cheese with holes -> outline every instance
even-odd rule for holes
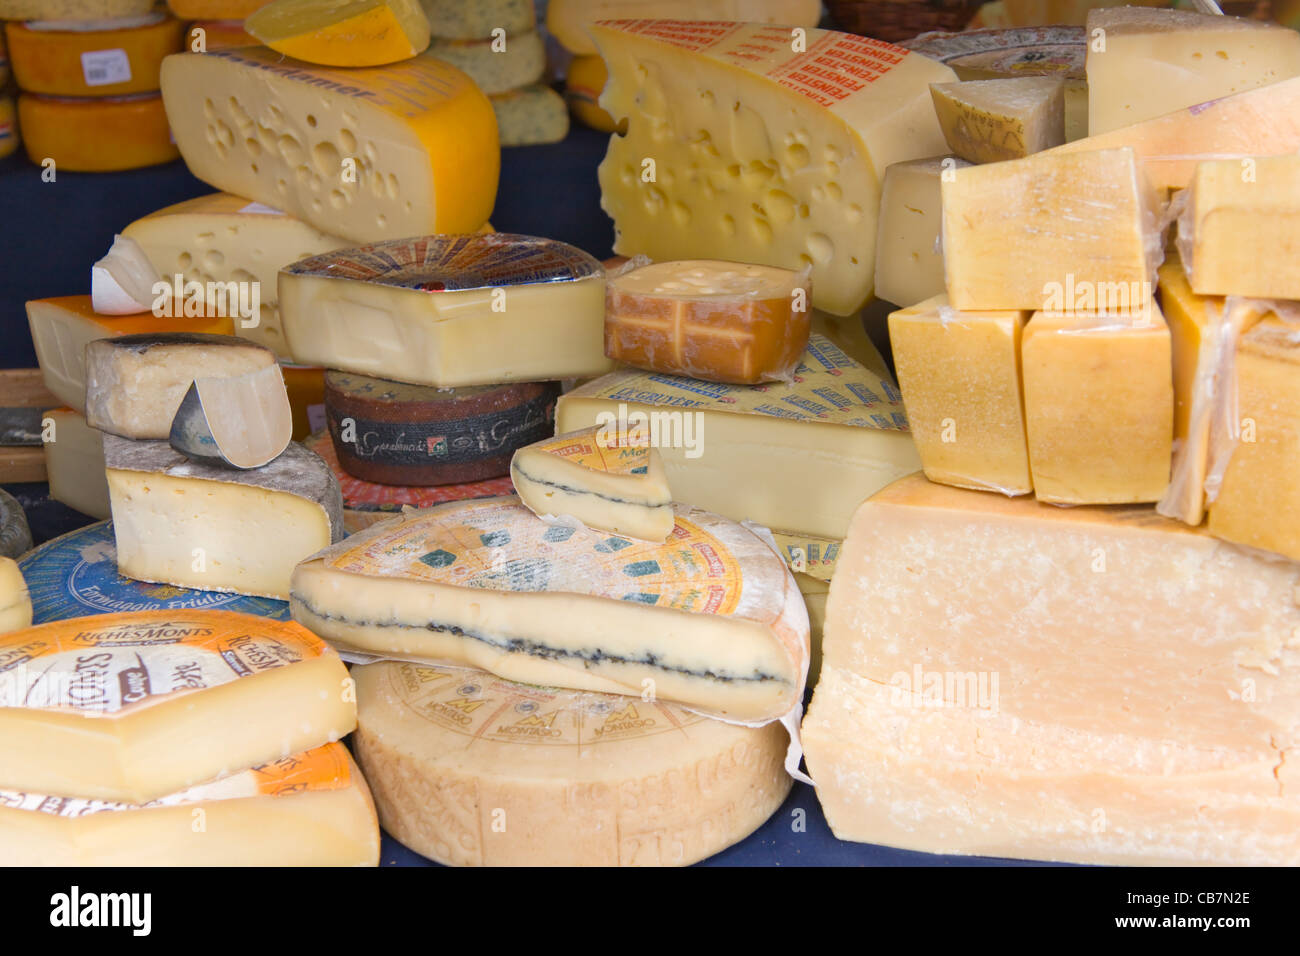
[[[420,0],[430,25],[432,34],[436,37],[458,39],[482,39],[492,36],[494,30],[500,29],[510,36],[531,29],[537,24],[533,0],[478,0],[468,3],[463,0]]]
[[[594,376],[609,370],[612,364],[604,355],[605,276],[601,264],[579,249],[554,240],[501,233],[410,238],[355,248],[300,261],[282,269],[278,285],[282,318],[291,353],[301,362],[418,384],[448,387]]]
[[[167,0],[167,5],[177,18],[189,20],[243,20],[258,9],[266,5],[271,0]]]
[[[159,13],[118,20],[80,22],[47,20],[5,24],[6,43],[16,83],[26,92],[62,96],[95,97],[157,91],[162,58],[181,50],[183,23]]]
[[[267,48],[252,47],[169,57],[163,64],[163,94],[177,143],[192,173],[216,188],[274,206],[326,232],[361,242],[436,232],[464,232],[479,228],[488,218],[495,200],[500,154],[491,104],[464,74],[438,60],[423,56],[388,66],[352,69],[316,66],[288,60]]]
[[[0,20],[95,20],[148,14],[154,5],[155,0],[0,0]]]
[[[192,382],[198,378],[231,377],[275,365],[274,352],[236,337],[177,333],[159,333],[98,339],[86,345],[86,415],[89,426],[123,437],[141,439],[166,439],[170,433],[172,421]]]
[[[607,693],[654,696],[731,720],[764,723],[786,715],[800,700],[808,653],[808,618],[783,560],[753,532],[727,519],[684,506],[676,508],[676,523],[667,543],[639,542],[601,532],[546,524],[512,496],[452,503],[405,514],[362,531],[299,565],[292,578],[292,617],[348,654],[476,667],[511,680]]]
[[[25,149],[32,162],[41,165],[51,159],[56,170],[79,172],[112,172],[146,167],[170,162],[180,155],[170,130],[161,95],[153,94],[97,98],[62,98],[23,93],[18,100],[18,116]]]
[[[941,183],[943,176],[971,164],[957,156],[942,156],[893,164],[886,170],[882,187],[875,260],[875,292],[879,298],[902,307],[909,307],[945,291],[944,262],[941,241],[942,224]]]
[[[33,608],[27,586],[19,566],[13,558],[0,555],[0,634],[29,627],[32,621]]]
[[[1023,157],[1064,142],[1064,81],[1062,77],[1023,77],[931,85],[931,93],[942,130],[952,152],[973,163],[995,162]]]
[[[749,519],[772,529],[842,538],[853,511],[863,498],[897,478],[921,468],[897,388],[888,377],[860,365],[825,338],[814,334],[792,384],[776,383],[763,386],[734,386],[633,370],[618,371],[562,395],[557,406],[557,432],[571,432],[607,421],[648,422],[675,498],[741,521]]]
[[[544,44],[539,33],[534,29],[515,36],[504,36],[481,40],[462,40],[434,39],[426,55],[450,64],[468,75],[483,92],[491,96],[541,81],[546,67],[546,58]]]
[[[824,632],[822,676],[801,731],[808,767],[831,829],[839,838],[933,852],[1102,863],[1297,864],[1300,808],[1290,759],[1300,728],[1300,655],[1293,638],[1300,621],[1300,566],[1256,557],[1145,508],[1061,508],[936,485],[918,475],[902,480],[866,502],[856,515],[830,593]]]
[[[295,443],[262,469],[240,470],[188,460],[162,441],[134,441],[107,434],[103,438],[119,572],[134,579],[206,590],[287,599],[293,566],[342,537],[342,497],[337,481],[320,457]]]
[[[816,27],[821,15],[820,0],[647,0],[550,0],[547,6],[546,25],[548,30],[569,51],[580,56],[592,55],[598,52],[590,31],[591,25],[602,20],[621,20],[642,18],[705,21],[738,21],[806,27]]]
[[[43,417],[44,454],[50,497],[91,517],[103,519],[110,516],[108,489],[106,480],[102,433],[86,424],[84,417],[71,408],[64,407],[46,411]]]
[[[673,531],[675,521],[671,494],[659,451],[651,445],[648,427],[621,427],[612,423],[546,439],[515,452],[509,474],[521,501],[538,516],[574,519],[589,528],[650,541],[664,542]]]
[[[187,31],[183,48],[187,52],[201,53],[228,48],[257,45],[257,41],[243,30],[243,20],[206,20],[192,23]]]
[[[0,863],[10,866],[375,866],[379,860],[380,835],[375,810],[364,778],[341,743],[332,743],[140,804],[55,796],[0,789]]]
[[[223,611],[159,610],[67,619],[15,632],[0,638],[0,743],[0,788],[60,796],[139,803],[337,740],[354,729],[356,710],[346,669],[331,647],[297,624]]]
[[[418,0],[276,0],[245,18],[244,29],[269,48],[307,63],[344,67],[369,67],[386,65],[408,59],[422,52],[430,43],[429,25]]]
[[[1027,314],[1019,311],[964,312],[953,309],[942,295],[889,315],[890,341],[908,419],[926,475],[931,481],[1011,495],[1033,492],[1026,441],[1025,413],[1020,370],[1020,345]]]
[[[596,25],[590,28],[611,73],[599,103],[617,120],[628,119],[627,135],[614,137],[599,170],[603,209],[615,220],[615,252],[655,259],[718,258],[798,269],[810,265],[815,306],[843,316],[859,310],[872,294],[881,178],[891,163],[942,153],[946,148],[930,98],[928,84],[956,79],[950,68],[881,41],[809,28],[804,52],[793,53],[790,27],[751,24],[640,20]]]
[[[569,118],[564,98],[549,86],[536,83],[489,97],[496,115],[501,145],[507,147],[534,145],[562,141],[568,134]]]
[[[608,74],[603,58],[597,55],[576,56],[568,67],[565,77],[564,97],[573,116],[582,124],[596,130],[607,133],[626,130],[626,124],[617,123],[597,102],[608,79]]]
[[[293,429],[292,412],[280,365],[272,363],[251,371],[224,377],[195,377],[185,394],[171,423],[168,440],[172,448],[192,460],[244,469],[257,468],[267,464],[283,452],[291,441]]]
[[[602,866],[686,865],[712,855],[748,836],[777,810],[791,787],[782,765],[787,739],[779,724],[749,729],[709,719],[666,702],[517,684],[479,672],[401,663],[379,663],[356,668],[359,721],[355,745],[386,830],[409,847],[441,864],[489,866]]]
[[[1300,76],[1300,36],[1293,30],[1267,22],[1186,11],[1119,7],[1090,11],[1086,22],[1090,41],[1087,59],[1089,131],[1093,136],[1225,96]]]

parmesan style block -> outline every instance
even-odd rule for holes
[[[514,452],[509,474],[522,503],[539,516],[571,517],[589,528],[650,541],[664,542],[675,525],[672,498],[659,451],[650,445],[648,430],[621,428],[612,423],[547,439]]]
[[[356,746],[386,830],[412,849],[443,864],[477,866],[601,866],[688,865],[726,848],[753,832],[780,806],[791,786],[782,764],[788,739],[779,724],[750,729],[709,719],[665,702],[516,684],[481,672],[400,663],[379,663],[353,669],[360,712]]]
[[[292,412],[280,365],[273,364],[236,376],[196,378],[190,386],[172,421],[168,440],[173,449],[193,460],[245,469],[262,467],[281,454],[291,442],[293,429]]]
[[[430,43],[429,25],[418,0],[276,0],[247,17],[243,23],[246,31],[273,50],[308,63],[342,67],[375,67],[409,59],[424,50]]]
[[[534,29],[518,35],[478,40],[435,39],[428,49],[427,56],[441,60],[460,70],[472,79],[482,92],[490,96],[539,82],[545,73],[546,59],[545,46],[539,33]]]
[[[1288,755],[1300,733],[1300,655],[1291,638],[1300,623],[1300,565],[1263,560],[1143,508],[1059,508],[931,484],[918,475],[904,479],[867,501],[856,515],[832,584],[824,632],[822,677],[801,732],[808,765],[831,828],[839,838],[926,851],[1100,863],[1297,864],[1300,860],[1300,804]]]
[[[26,583],[17,563],[14,559],[6,556],[0,556],[0,634],[29,627],[32,622],[33,611],[32,604]]]
[[[296,443],[265,467],[244,471],[188,460],[162,441],[141,442],[104,435],[105,456],[119,570],[123,575],[140,580],[212,591],[223,591],[287,599],[292,568],[300,561],[343,537],[342,496],[336,477],[319,457]]]
[[[84,418],[71,408],[64,407],[46,411],[42,420],[52,422],[53,428],[44,444],[44,451],[50,498],[61,502],[91,517],[103,519],[111,515],[106,477],[102,432],[88,426]]]
[[[356,712],[346,668],[330,647],[299,625],[231,612],[203,610],[157,610],[68,619],[15,632],[0,638],[0,659],[6,667],[0,686],[0,788],[61,796],[138,803],[151,801],[184,788],[338,740],[355,728]]]
[[[680,506],[669,543],[655,544],[542,522],[513,496],[456,502],[407,513],[359,532],[299,565],[292,578],[291,614],[347,654],[476,667],[519,682],[639,696],[649,687],[654,696],[731,720],[762,723],[785,716],[800,700],[808,653],[808,622],[797,588],[781,558],[753,532],[717,515]]]
[[[809,28],[804,52],[792,53],[791,27],[739,23],[631,20],[590,27],[611,74],[599,103],[617,120],[628,119],[627,135],[614,137],[599,170],[603,209],[615,220],[615,252],[625,255],[644,254],[653,259],[718,258],[798,269],[811,266],[815,306],[843,316],[859,310],[872,294],[881,181],[889,164],[947,151],[929,95],[929,83],[955,80],[949,67],[881,41]]]
[[[909,307],[945,292],[944,260],[940,242],[942,228],[941,177],[971,164],[952,155],[892,164],[886,171],[882,188],[875,261],[875,292],[879,298],[902,307]]]
[[[713,21],[743,21],[806,27],[815,27],[821,16],[820,0],[550,0],[547,6],[546,28],[570,52],[582,56],[596,54],[597,48],[589,31],[592,24],[602,20],[619,20],[637,18]]]
[[[168,56],[162,67],[163,96],[176,142],[192,174],[217,188],[275,206],[325,232],[361,242],[438,232],[464,232],[479,228],[488,218],[495,200],[500,156],[492,106],[466,75],[438,60],[423,56],[388,66],[350,69],[314,66],[292,60],[262,46]]]
[[[1023,77],[931,85],[931,92],[939,122],[951,151],[971,163],[986,163],[1018,158],[1064,143],[1064,79],[1059,77]]]
[[[946,296],[939,296],[889,316],[890,339],[908,420],[926,475],[931,481],[1011,495],[1032,493],[1020,369],[1021,334],[1028,316],[1023,312],[960,312],[949,307]]]

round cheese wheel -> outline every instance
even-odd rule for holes
[[[81,23],[61,21],[5,24],[10,58],[16,83],[26,92],[62,96],[94,97],[158,91],[162,58],[181,50],[183,23],[159,13],[141,17]]]
[[[19,122],[26,151],[32,162],[40,165],[51,159],[59,169],[80,172],[103,172],[141,168],[172,161],[180,155],[171,135],[161,95],[155,94],[99,98],[65,98],[23,93],[19,98]]]

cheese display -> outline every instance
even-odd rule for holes
[[[458,39],[482,39],[491,36],[494,30],[500,29],[510,36],[532,29],[537,23],[532,0],[477,0],[469,4],[461,0],[420,0],[434,36]]]
[[[604,210],[615,220],[614,252],[654,259],[718,258],[798,269],[811,266],[814,305],[842,316],[860,310],[872,293],[880,183],[890,163],[944,153],[946,148],[929,94],[929,83],[956,79],[948,67],[880,41],[830,31],[806,30],[806,50],[793,53],[790,27],[747,24],[641,20],[599,24],[589,28],[611,73],[599,103],[617,120],[628,119],[627,135],[614,137],[598,172]]]
[[[293,430],[292,412],[280,365],[270,364],[249,372],[226,377],[196,377],[185,394],[171,423],[168,440],[172,448],[191,460],[246,469],[262,467],[282,453],[291,442]]]
[[[618,371],[562,395],[557,405],[557,432],[566,433],[596,425],[624,421],[652,428],[652,442],[659,451],[675,498],[738,520],[751,520],[775,530],[801,531],[829,538],[842,538],[855,507],[875,490],[921,467],[897,388],[889,379],[858,364],[825,338],[813,335],[792,384],[733,386],[634,370]]]
[[[154,287],[160,278],[141,247],[132,240],[118,235],[114,240],[109,252],[92,266],[91,285],[91,304],[96,313],[102,315],[137,314],[150,311],[155,300]]]
[[[995,162],[1023,157],[1064,142],[1064,79],[1057,77],[1024,77],[931,85],[931,91],[941,128],[952,152],[971,163]]]
[[[192,23],[187,32],[183,47],[184,51],[199,53],[237,47],[257,45],[257,41],[243,30],[243,20],[206,20]]]
[[[597,55],[576,56],[569,65],[565,78],[564,98],[575,119],[584,125],[602,132],[609,133],[626,130],[626,124],[619,124],[597,103],[608,79],[608,74],[603,58]]]
[[[458,232],[478,229],[488,218],[495,198],[500,161],[494,114],[488,101],[465,75],[437,59],[419,57],[388,66],[349,70],[294,62],[267,48],[251,47],[168,57],[162,68],[163,96],[177,145],[192,174],[214,187],[279,208],[324,232],[363,242],[435,232]]]
[[[489,97],[496,116],[501,146],[508,147],[534,145],[561,141],[567,136],[569,128],[569,115],[563,97],[550,87],[539,83],[526,86]]]
[[[403,515],[360,532],[296,567],[291,588],[291,614],[346,654],[477,667],[507,679],[582,690],[652,696],[734,721],[761,723],[784,717],[799,702],[807,666],[808,634],[806,611],[783,560],[753,532],[724,518],[681,505],[668,543],[655,544],[542,522],[514,497],[452,503]]]
[[[23,142],[29,159],[39,165],[51,160],[57,169],[76,172],[109,172],[141,168],[172,161],[180,155],[169,128],[162,97],[157,94],[143,94],[98,98],[63,98],[24,93],[18,98],[18,113]]]
[[[603,373],[612,367],[603,350],[605,279],[601,264],[582,251],[554,240],[500,233],[425,237],[379,243],[302,260],[281,270],[278,295],[289,349],[298,361],[406,382],[443,387],[587,377]]]
[[[243,20],[272,0],[167,0],[167,5],[175,16],[182,19],[205,20]]]
[[[889,315],[890,338],[909,424],[927,477],[934,482],[1013,495],[1033,492],[1026,439],[1025,402],[1021,387],[1020,346],[1027,315],[1017,311],[961,312],[951,308],[943,295]]]
[[[77,21],[39,20],[27,23],[6,23],[5,36],[15,81],[25,92],[70,97],[97,97],[158,91],[162,58],[181,50],[183,23],[159,12],[117,21]]]
[[[0,20],[95,20],[148,14],[154,5],[154,0],[0,0]]]
[[[956,156],[942,156],[893,164],[887,168],[882,185],[875,260],[875,292],[879,298],[902,307],[909,307],[945,291],[944,262],[941,244],[942,221],[941,182],[945,175],[971,164]]]
[[[418,0],[275,0],[248,16],[243,23],[247,32],[273,50],[308,63],[342,67],[376,67],[408,59],[423,51],[430,43],[429,25]]]
[[[539,516],[575,519],[588,528],[649,541],[665,542],[675,527],[675,514],[661,456],[651,444],[648,430],[598,426],[586,430],[555,436],[516,451],[510,466],[510,476],[522,503]]]
[[[378,864],[380,833],[368,786],[343,745],[332,743],[143,803],[125,803],[0,789],[0,866],[373,866]]]
[[[356,748],[386,830],[416,851],[443,864],[465,866],[600,866],[689,865],[745,838],[777,810],[791,787],[781,764],[787,740],[779,724],[750,729],[712,720],[663,701],[522,685],[477,672],[404,663],[377,663],[355,669],[359,715]]]
[[[1118,7],[1094,10],[1087,15],[1087,35],[1101,38],[1088,49],[1087,68],[1089,95],[1089,133],[1099,134],[1211,100],[1300,76],[1300,34],[1278,25],[1247,19],[1204,14],[1190,11]]]
[[[123,437],[141,439],[167,439],[177,410],[194,380],[201,378],[231,377],[275,365],[274,352],[237,337],[182,333],[160,333],[118,336],[93,340],[85,346],[86,376],[86,420],[91,427]]]
[[[50,423],[48,438],[43,444],[50,497],[92,517],[107,518],[110,512],[101,432],[87,425],[84,417],[71,408],[63,407],[43,412],[43,423]]]
[[[32,624],[32,604],[26,583],[18,565],[12,557],[0,556],[0,634],[28,627]]]
[[[866,501],[856,515],[832,584],[825,625],[822,676],[801,732],[808,766],[832,831],[840,838],[936,852],[1102,863],[1294,864],[1300,860],[1294,833],[1300,806],[1287,784],[1286,753],[1300,725],[1293,636],[1300,621],[1297,565],[1260,559],[1144,508],[1064,508],[940,486],[913,475]]]
[[[546,65],[545,49],[540,34],[534,29],[517,35],[476,40],[434,39],[426,55],[454,66],[469,76],[482,91],[489,95],[500,94],[519,87],[536,83],[542,79]]]

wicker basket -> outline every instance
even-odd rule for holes
[[[910,38],[929,31],[959,31],[965,29],[985,0],[826,0],[832,20],[837,28],[847,32],[893,42]]]

